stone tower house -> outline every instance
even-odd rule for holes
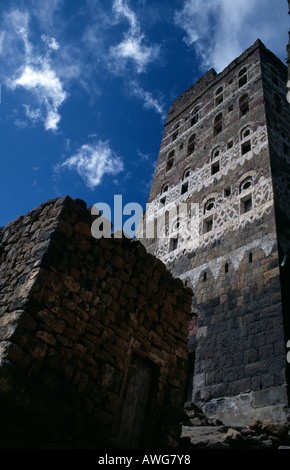
[[[252,417],[284,419],[288,401],[289,373],[286,358],[286,344],[290,337],[289,310],[289,273],[290,213],[289,208],[290,118],[289,105],[286,99],[287,67],[258,40],[219,74],[212,69],[176,99],[169,110],[143,225],[139,235],[148,251],[162,260],[175,276],[180,278],[194,291],[193,312],[189,337],[189,361],[193,378],[189,385],[188,398],[203,409],[208,417],[218,417],[226,424],[244,424]]]

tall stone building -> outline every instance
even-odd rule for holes
[[[288,401],[289,372],[286,357],[286,342],[290,339],[289,296],[290,261],[289,256],[290,230],[289,190],[290,174],[289,170],[290,120],[289,104],[286,99],[287,91],[287,67],[258,40],[219,74],[212,69],[174,101],[169,111],[143,225],[138,233],[148,251],[162,260],[175,276],[181,278],[194,292],[193,315],[189,332],[189,364],[193,379],[189,385],[188,398],[203,409],[208,417],[220,418],[226,424],[244,424],[254,417],[284,419]]]

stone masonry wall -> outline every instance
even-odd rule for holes
[[[84,202],[65,198],[49,201],[0,230],[0,276],[1,281],[0,302],[0,447],[53,447],[128,448],[176,446],[179,439],[187,376],[187,328],[190,317],[192,292],[167,271],[163,263],[148,253],[140,243],[124,238],[95,240],[91,234],[91,215]]]
[[[274,112],[275,94],[285,97],[285,66],[258,40],[217,75],[212,72],[173,103],[165,128],[146,213],[146,223],[162,213],[165,236],[140,237],[149,252],[161,259],[173,274],[192,287],[194,294],[193,306],[197,316],[197,331],[193,345],[195,357],[192,401],[204,411],[209,418],[217,418],[227,424],[244,425],[253,417],[284,419],[284,411],[288,403],[286,372],[285,321],[280,271],[279,243],[285,241],[277,227],[277,203],[279,193],[288,195],[286,166],[286,158],[272,153],[273,148],[282,149],[282,138],[270,128],[269,114],[281,124]],[[223,123],[218,133],[214,130],[217,116]],[[183,205],[187,207],[175,214],[174,209]],[[284,214],[289,211],[283,195]],[[283,119],[288,116],[283,105]],[[286,228],[283,236],[289,240]],[[289,131],[289,117],[285,128]],[[245,201],[252,201],[246,209]],[[278,175],[277,168],[285,170]],[[193,135],[195,145],[191,147]]]

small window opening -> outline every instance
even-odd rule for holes
[[[219,161],[215,163],[214,163],[211,168],[211,174],[213,175],[219,172],[220,168],[220,163]]]
[[[224,190],[224,195],[225,197],[229,197],[231,194],[231,188],[229,187]]]
[[[188,155],[192,154],[194,152],[195,148],[195,140],[196,136],[195,134],[193,135],[189,138],[188,145]]]
[[[203,277],[203,282],[206,282],[207,278],[207,274],[208,273],[204,272]]]
[[[253,256],[251,251],[249,254],[249,263],[252,263],[253,259]]]
[[[242,155],[244,155],[250,151],[251,151],[251,142],[250,140],[241,145],[241,151]]]
[[[227,149],[231,149],[233,146],[233,141],[232,140],[228,142],[227,145]]]
[[[170,251],[173,251],[177,249],[178,245],[178,237],[174,238],[171,238],[170,241]]]
[[[217,147],[217,148],[213,150],[212,155],[212,160],[213,160],[219,156],[220,154],[220,147]]]
[[[239,73],[239,86],[240,88],[246,84],[247,82],[247,69],[245,66]]]
[[[166,171],[168,171],[173,167],[174,159],[175,158],[172,158],[168,160],[166,168]]]
[[[194,126],[198,121],[198,112],[196,111],[194,115],[191,119],[191,126]]]
[[[251,196],[247,198],[242,200],[241,203],[241,211],[242,213],[246,213],[252,210],[252,198]]]
[[[242,117],[246,116],[249,112],[249,103],[247,102],[243,104],[240,107],[240,117]]]
[[[166,197],[164,197],[160,199],[160,203],[164,206],[166,202]]]
[[[222,103],[223,101],[223,87],[218,87],[220,88],[216,91],[216,95],[215,104],[216,106]]]
[[[204,233],[207,233],[213,230],[213,217],[209,218],[205,220],[204,221]]]
[[[220,115],[217,115],[214,121],[214,136],[215,136],[222,132],[223,128],[222,117],[222,113],[218,114]]]
[[[204,207],[204,213],[205,213],[209,212],[215,208],[215,200],[213,199],[211,199],[207,201]]]
[[[225,273],[228,273],[229,269],[229,265],[227,262],[225,265]]]
[[[183,179],[185,179],[189,177],[191,173],[190,169],[186,169],[188,170],[185,170],[184,174]]]
[[[168,184],[165,184],[162,189],[162,193],[163,193],[167,192],[169,187]]]
[[[182,186],[181,191],[181,195],[185,194],[188,190],[188,181],[186,184],[185,182]]]

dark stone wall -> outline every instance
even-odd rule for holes
[[[0,325],[0,448],[26,447],[111,448],[175,447],[178,442],[186,392],[187,370],[187,327],[190,319],[192,292],[167,271],[163,263],[148,253],[140,243],[126,238],[96,240],[92,237],[90,212],[83,202],[66,197],[45,203],[1,230],[0,276],[1,280]]]

